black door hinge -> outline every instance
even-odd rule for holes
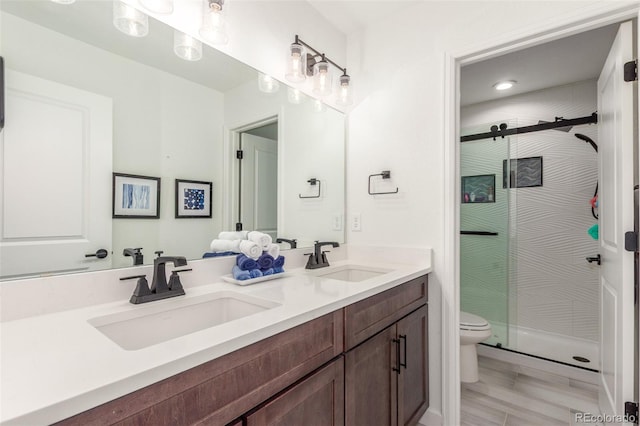
[[[638,76],[637,73],[637,60],[633,60],[635,61],[630,61],[625,63],[623,68],[624,72],[624,80],[625,82],[629,82],[636,81]]]
[[[625,402],[625,417],[626,417],[625,421],[634,424],[638,424],[638,403],[630,401],[626,401],[628,402]]]
[[[243,158],[243,150],[237,150],[236,153],[236,158],[240,160],[244,159]]]
[[[239,223],[236,223],[236,231],[242,231],[243,229],[243,224],[241,222],[237,222]]]
[[[636,252],[638,249],[638,233],[631,231],[624,233],[625,239],[625,250],[631,252]]]

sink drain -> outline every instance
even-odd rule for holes
[[[588,363],[591,361],[587,358],[579,356],[573,356],[573,359],[579,362]]]

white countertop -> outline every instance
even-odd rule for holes
[[[331,263],[333,268],[347,263],[393,270],[391,272],[358,282],[346,282],[314,276],[303,269],[289,271],[282,278],[247,286],[239,286],[221,281],[186,289],[186,296],[152,302],[156,307],[162,304],[169,306],[178,299],[188,299],[219,291],[230,291],[278,302],[279,306],[239,319],[137,350],[130,351],[123,349],[92,326],[87,320],[101,316],[138,309],[150,304],[134,305],[124,300],[3,322],[0,329],[1,348],[0,405],[0,421],[4,424],[47,424],[61,420],[286,330],[393,287],[408,280],[431,272],[431,264],[427,260],[415,265],[374,262],[370,263],[359,261]]]

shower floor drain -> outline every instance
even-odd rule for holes
[[[587,363],[592,362],[587,358],[579,356],[573,356],[573,359],[579,362]]]

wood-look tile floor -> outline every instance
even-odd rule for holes
[[[581,412],[598,414],[598,404],[597,386],[538,370],[479,356],[479,382],[470,384],[461,383],[461,425],[466,426],[535,426],[576,425],[576,413]]]

